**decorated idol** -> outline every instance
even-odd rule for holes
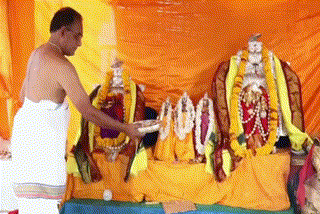
[[[186,92],[185,92],[178,101],[174,109],[173,108],[169,98],[163,103],[159,117],[159,120],[162,121],[158,139],[155,149],[154,153],[154,157],[159,160],[170,162],[187,162],[195,160],[195,155],[193,141],[193,131],[195,115],[195,110],[192,102],[190,98]]]
[[[124,70],[122,66],[123,62],[116,59],[111,67],[111,70],[106,75],[105,81],[103,85],[95,89],[90,95],[93,105],[114,119],[124,123],[132,123],[135,121],[140,121],[144,119],[144,112],[145,108],[143,95],[139,87],[135,84]],[[81,135],[75,151],[75,155],[78,165],[78,167],[84,181],[87,183],[94,181],[100,180],[101,176],[95,162],[92,157],[92,153],[104,153],[106,157],[105,161],[115,161],[120,153],[132,158],[136,150],[136,143],[129,143],[130,141],[126,134],[115,130],[101,128],[90,122],[86,121],[83,118],[82,125]]]
[[[195,155],[193,143],[193,131],[195,115],[195,111],[194,106],[186,91],[178,101],[175,108],[174,115],[174,133],[175,149],[176,161],[190,161],[195,159]]]
[[[131,123],[135,121],[134,117],[136,113],[131,110],[131,105],[137,105],[131,102],[137,102],[137,88],[133,82],[127,74],[123,73],[122,62],[117,60],[116,60],[114,64],[111,66],[112,72],[107,73],[105,82],[101,89],[99,90],[97,98],[92,102],[96,107],[114,119],[124,123]],[[128,144],[129,140],[125,134],[126,133],[120,133],[117,131],[109,129],[103,129],[97,126],[93,125],[94,133],[95,147],[104,151],[106,155],[108,160],[114,161],[118,155],[124,148]],[[143,106],[137,114],[138,120],[144,119]],[[143,103],[138,105],[144,105]]]
[[[217,122],[221,135],[218,147],[227,149],[232,153],[233,170],[242,158],[248,158],[261,155],[267,155],[281,148],[288,148],[291,146],[294,152],[300,151],[312,143],[311,139],[304,131],[304,126],[301,97],[301,91],[298,77],[291,69],[287,63],[280,60],[260,42],[258,40],[260,34],[253,36],[249,41],[247,50],[239,51],[237,55],[232,57],[230,61],[221,63],[217,71],[213,89],[213,93],[217,101],[216,109],[217,115]],[[220,151],[215,153],[216,166],[216,173],[222,181],[224,178],[224,173],[218,172],[222,170],[223,162]]]
[[[204,97],[201,99],[197,105],[196,110],[195,117],[194,140],[195,149],[196,155],[196,162],[203,162],[206,160],[205,156],[206,148],[208,145],[211,140],[211,142],[210,146],[213,146],[213,144],[215,136],[215,119],[214,114],[213,103],[212,99],[209,98],[207,93],[205,93]]]
[[[169,162],[173,162],[175,161],[175,157],[173,135],[173,111],[172,104],[169,97],[168,97],[165,102],[163,102],[160,113],[158,118],[161,122],[161,126],[159,131],[158,140],[155,147],[154,153],[154,157],[158,160],[166,161]]]

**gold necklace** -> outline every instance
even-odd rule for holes
[[[62,53],[62,49],[57,45],[49,41],[48,43],[55,47],[59,50],[60,53]]]

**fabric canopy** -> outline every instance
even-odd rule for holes
[[[292,1],[284,0],[270,1],[266,0],[260,1],[247,0],[243,1],[147,1],[120,1],[113,1],[115,12],[118,51],[136,81],[147,86],[145,94],[149,105],[158,109],[167,96],[171,96],[174,104],[184,91],[188,91],[195,104],[203,96],[205,91],[211,92],[211,86],[214,74],[219,64],[223,61],[227,60],[239,50],[247,46],[247,42],[251,35],[257,33],[262,33],[261,42],[279,58],[290,63],[292,68],[300,78],[302,86],[302,95],[307,133],[318,136],[320,128],[319,123],[320,113],[318,109],[320,102],[320,96],[318,92],[320,87],[318,80],[320,76],[319,67],[320,35],[319,31],[320,13],[320,1]]]
[[[62,6],[70,6],[82,13],[84,20],[84,32],[83,45],[70,60],[75,65],[85,89],[90,93],[95,84],[101,84],[104,79],[104,74],[110,65],[111,60],[116,51],[118,55],[125,63],[125,67],[131,74],[133,80],[146,86],[145,94],[147,105],[159,110],[161,104],[169,95],[174,105],[184,91],[188,92],[195,105],[207,90],[210,96],[213,77],[219,63],[228,59],[239,50],[247,46],[248,38],[255,33],[262,33],[261,41],[281,59],[290,63],[293,70],[297,73],[301,80],[303,105],[305,116],[306,131],[312,136],[320,135],[320,112],[317,108],[320,104],[319,83],[320,74],[319,70],[320,66],[320,2],[304,0],[268,0],[220,1],[198,0],[194,1],[174,0],[157,1],[153,0],[140,1],[136,0],[102,1],[97,0],[87,1],[77,1],[30,0],[26,1],[4,1],[0,4],[1,14],[6,14],[0,18],[1,35],[0,46],[12,49],[0,48],[1,70],[1,77],[0,92],[8,97],[0,100],[1,104],[0,112],[1,118],[1,136],[9,138],[12,125],[12,118],[19,106],[17,102],[22,82],[25,75],[28,58],[33,49],[49,39],[49,25],[54,12]],[[73,144],[80,122],[78,112],[72,107],[72,116],[69,133],[70,144]]]

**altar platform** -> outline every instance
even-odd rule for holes
[[[107,201],[96,199],[71,199],[65,203],[61,210],[60,214],[95,214],[100,213],[117,214],[121,213],[132,214],[154,214],[156,213],[161,214],[165,214],[162,204],[155,204],[149,205],[143,202],[136,203],[130,202],[111,201]],[[183,213],[190,214],[236,214],[238,213],[245,214],[294,214],[294,209],[291,207],[290,209],[283,211],[273,211],[257,210],[238,208],[231,207],[222,205],[215,204],[213,205],[196,205],[197,209],[196,211],[189,211]]]

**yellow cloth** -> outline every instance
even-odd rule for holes
[[[279,59],[275,56],[274,57],[275,64],[276,70],[275,68],[277,79],[276,83],[277,85],[278,91],[278,95],[280,100],[280,104],[285,125],[286,128],[289,134],[290,141],[293,149],[297,150],[301,150],[302,148],[302,144],[307,140],[309,145],[310,144],[314,144],[311,138],[305,133],[300,130],[292,123],[291,116],[292,114],[290,109],[288,95],[288,91],[286,81],[283,73],[281,64]]]
[[[227,100],[228,110],[230,113],[230,109],[232,92],[234,84],[235,78],[238,72],[238,66],[236,62],[237,58],[237,56],[232,56],[230,61],[229,70],[229,71],[227,75],[226,82],[226,96]],[[236,133],[238,136],[243,133],[243,127],[239,125],[238,130],[240,132]],[[238,124],[241,124],[241,122],[239,118]]]
[[[175,151],[174,153],[175,146],[175,142],[173,139],[173,132],[174,134],[173,127],[173,121],[171,120],[169,132],[167,137],[163,140],[160,139],[160,134],[158,137],[158,141],[157,141],[154,153],[155,158],[156,158],[159,160],[171,162],[175,161]],[[163,123],[166,124],[167,117],[166,116],[162,119],[164,120]]]
[[[193,141],[193,131],[189,132],[191,133],[186,134],[186,137],[182,140],[180,140],[174,131],[174,122],[172,119],[169,133],[166,139],[163,142],[158,136],[158,142],[157,142],[154,154],[157,159],[160,160],[171,162],[175,161],[176,159],[180,161],[187,161],[191,160],[195,158],[194,146]],[[187,113],[183,113],[183,119],[186,119],[185,114]],[[166,117],[163,118],[166,120]],[[165,125],[165,120],[164,123]]]
[[[175,153],[177,160],[182,161],[188,161],[194,159],[195,159],[194,145],[193,142],[193,131],[191,130],[190,132],[186,134],[185,138],[182,140],[180,140],[178,136],[174,133],[172,140],[174,141],[175,147]],[[185,122],[187,113],[183,111],[181,116],[183,117],[182,121],[184,125]]]
[[[207,173],[214,174],[213,168],[214,166],[212,155],[214,152],[214,143],[210,140],[209,140],[205,149],[205,153],[206,161],[205,170]]]
[[[290,155],[286,153],[275,154],[244,159],[233,173],[224,182],[220,183],[216,182],[212,175],[205,172],[205,164],[189,164],[183,163],[177,164],[173,164],[163,161],[150,160],[147,169],[131,179],[126,184],[123,180],[124,175],[128,158],[121,155],[114,163],[106,162],[103,154],[94,154],[94,159],[96,160],[103,177],[102,181],[90,184],[84,184],[80,178],[69,175],[65,201],[71,198],[87,198],[102,199],[104,189],[111,189],[114,200],[138,202],[142,201],[144,198],[149,201],[189,200],[195,203],[204,204],[212,204],[217,203],[225,205],[245,208],[249,209],[270,210],[284,210],[290,208],[290,203],[287,191],[287,180],[290,169]]]
[[[175,146],[175,153],[177,160],[182,161],[188,161],[194,159],[195,159],[195,155],[193,141],[193,133],[192,131],[186,135],[185,139],[181,140],[180,141],[177,135],[175,135],[174,134],[173,139]]]

